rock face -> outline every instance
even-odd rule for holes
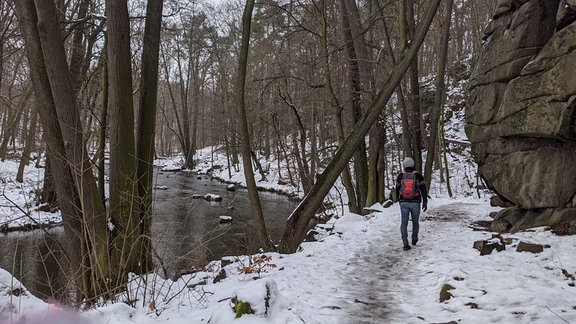
[[[498,194],[500,200],[515,205],[496,216],[500,226],[509,230],[518,230],[533,226],[551,225],[549,219],[554,218],[554,222],[574,222],[576,216],[576,177],[576,0],[501,0],[495,13],[485,32],[484,43],[476,63],[471,79],[466,110],[466,130],[480,174],[488,186]],[[536,223],[525,218],[539,218]],[[563,217],[557,217],[560,210]],[[555,217],[541,217],[555,214]]]

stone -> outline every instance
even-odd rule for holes
[[[495,195],[490,198],[490,205],[493,207],[501,207],[505,208],[512,207],[515,205],[513,203],[500,196],[496,195]]]
[[[202,197],[207,201],[219,202],[223,200],[222,196],[215,194],[206,194]]]
[[[231,223],[233,220],[232,216],[222,215],[220,216],[219,217],[219,222],[222,223]]]
[[[213,283],[217,283],[221,281],[227,277],[226,271],[223,269],[221,269],[221,270],[218,274],[213,280]]]
[[[391,200],[387,200],[381,205],[385,208],[389,208],[389,207],[393,206],[394,202]]]
[[[444,284],[441,289],[439,296],[439,300],[441,303],[446,301],[452,298],[453,296],[450,291],[451,290],[455,289],[455,287],[454,287],[449,284]]]
[[[262,319],[262,321],[269,321],[270,308],[275,302],[279,295],[279,291],[275,281],[263,279],[265,280],[257,280],[247,284],[235,291],[235,296],[231,298],[233,311],[235,312],[237,318],[245,314],[253,314]],[[255,322],[253,317],[251,322],[249,318],[244,322],[248,323]],[[243,309],[239,309],[245,306],[250,306]],[[241,303],[248,304],[241,306]],[[217,320],[218,323],[223,322]]]
[[[221,259],[221,267],[223,268],[227,266],[228,265],[232,264],[235,261],[229,257],[224,257],[222,258]]]
[[[499,2],[493,17],[496,18],[500,17],[503,14],[511,11],[512,9],[512,0],[501,0]]]
[[[561,223],[555,224],[550,227],[550,229],[554,234],[559,236],[572,235],[576,235],[576,221],[574,221],[570,223]]]
[[[505,250],[505,245],[503,237],[498,234],[494,234],[490,240],[485,240],[475,241],[473,245],[474,248],[480,251],[480,256],[491,254],[494,249],[499,252]]]
[[[513,233],[523,231],[527,229],[546,226],[551,227],[557,224],[569,224],[564,235],[569,235],[576,233],[576,229],[571,226],[576,227],[576,208],[554,208],[532,209],[523,209],[516,206],[514,207],[506,208],[496,213],[491,224],[490,230],[495,232],[502,233],[508,232]]]
[[[490,201],[494,206],[508,207],[496,216],[492,226],[493,230],[514,232],[537,226],[549,226],[561,222],[572,223],[572,212],[563,209],[576,207],[576,141],[576,73],[576,17],[576,0],[500,0],[492,20],[485,31],[485,39],[470,80],[469,95],[466,104],[466,133],[471,143],[472,153],[479,167],[479,175],[488,188],[494,191],[497,197]]]
[[[253,314],[255,313],[250,303],[241,300],[233,297],[232,301],[233,305],[233,309],[237,318],[239,318],[242,316],[246,314]]]
[[[505,233],[509,232],[512,227],[511,223],[505,219],[499,219],[491,222],[490,226],[490,230],[496,232],[501,233]]]
[[[517,247],[516,251],[519,252],[524,252],[539,253],[543,252],[544,248],[544,246],[540,244],[534,244],[521,241],[520,241]]]
[[[560,30],[569,25],[576,20],[576,0],[561,0],[556,20],[557,20],[557,25],[555,29]]]

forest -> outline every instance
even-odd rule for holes
[[[252,214],[260,242],[265,249],[293,253],[303,239],[309,223],[337,178],[345,185],[349,211],[361,213],[363,208],[385,200],[384,191],[391,186],[388,163],[400,163],[404,156],[412,156],[429,183],[433,168],[449,179],[445,156],[450,138],[444,137],[443,122],[452,111],[446,103],[449,88],[467,79],[482,42],[485,27],[498,1],[350,0],[281,0],[204,2],[165,0],[134,1],[122,0],[7,0],[0,2],[0,160],[20,160],[19,182],[23,181],[23,168],[34,160],[46,168],[42,203],[59,207],[68,239],[67,250],[78,299],[92,303],[115,294],[125,285],[128,272],[142,274],[152,270],[150,230],[152,198],[152,161],[158,157],[183,155],[185,169],[195,168],[195,155],[199,148],[212,147],[226,153],[229,169],[242,163],[252,204]],[[265,167],[256,161],[273,157],[289,166],[282,180],[303,190],[304,198],[288,219],[281,242],[270,242],[258,200],[257,180],[266,177]]]

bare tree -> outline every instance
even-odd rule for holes
[[[355,1],[345,0],[340,0],[341,6],[341,16],[348,58],[348,64],[349,68],[348,75],[349,88],[352,117],[353,123],[358,123],[363,113],[363,92],[370,93],[371,76],[369,72],[368,63],[369,60],[367,52],[357,6]],[[351,211],[357,213],[361,213],[366,202],[368,181],[366,148],[366,144],[363,139],[359,144],[354,159],[354,172],[356,183],[355,189],[356,195],[356,209]]]
[[[0,161],[5,161],[6,156],[8,152],[8,146],[11,141],[17,136],[17,131],[21,121],[24,112],[27,108],[29,101],[30,95],[30,91],[22,96],[21,95],[19,100],[15,98],[8,98],[8,102],[6,102],[2,105],[6,112],[4,118],[5,118],[3,130],[2,139],[0,143]],[[16,107],[11,107],[13,105]]]
[[[423,126],[420,102],[420,98],[419,61],[417,57],[412,63],[407,77],[410,91],[408,93],[409,112],[408,117],[410,121],[410,128],[402,131],[412,133],[412,152],[406,155],[412,156],[415,162],[415,167],[420,170],[422,166],[422,124]],[[402,0],[405,11],[404,12],[406,18],[405,20],[407,29],[406,42],[412,42],[415,34],[416,15],[414,9],[414,0]]]
[[[140,218],[137,201],[137,183],[136,176],[137,162],[135,152],[133,91],[130,42],[130,25],[127,4],[127,0],[107,0],[106,4],[107,26],[107,56],[109,84],[108,109],[110,117],[109,208],[109,216],[114,225],[114,229],[111,233],[111,264],[118,270],[112,282],[115,287],[124,280],[120,277],[127,275],[126,271],[140,272],[139,261],[137,251],[133,250],[133,244],[139,240],[139,228]]]
[[[36,146],[36,135],[38,132],[38,112],[30,107],[28,107],[25,118],[26,122],[24,124],[25,128],[24,130],[26,134],[25,139],[24,145],[16,177],[16,181],[22,183],[24,182],[24,171],[25,167],[29,164],[30,160],[30,155]]]
[[[254,7],[254,0],[247,0],[245,6],[242,18],[242,36],[241,47],[239,55],[238,72],[236,84],[236,102],[239,115],[238,121],[240,128],[244,173],[251,202],[252,215],[254,219],[261,246],[267,250],[273,249],[274,247],[268,236],[256,183],[254,177],[251,160],[250,137],[245,104],[245,90],[246,74],[249,51],[250,35],[252,19],[252,15]]]
[[[339,144],[342,145],[345,138],[344,127],[342,121],[342,106],[334,88],[331,73],[332,68],[330,62],[330,58],[328,46],[328,5],[325,0],[321,0],[320,3],[320,19],[322,23],[321,42],[321,54],[323,62],[323,65],[326,71],[325,75],[326,91],[331,104],[335,111],[334,115],[335,127],[337,131]],[[341,174],[342,182],[346,190],[349,210],[353,211],[359,209],[356,196],[356,190],[353,183],[351,173],[347,164],[343,169]]]
[[[357,147],[379,116],[414,59],[423,41],[441,0],[433,0],[430,4],[406,52],[392,70],[388,79],[376,95],[368,110],[355,126],[326,168],[318,177],[317,181],[311,190],[291,214],[287,222],[279,249],[282,253],[290,253],[295,252],[305,235],[309,223],[322,203],[324,198],[354,153]]]
[[[448,49],[450,33],[452,12],[453,0],[448,0],[446,3],[444,18],[442,21],[442,33],[440,42],[441,46],[440,54],[436,76],[436,90],[434,100],[434,106],[431,113],[430,120],[430,128],[429,141],[427,146],[428,150],[424,171],[425,182],[430,189],[433,161],[440,161],[440,159],[436,159],[436,153],[439,145],[438,142],[439,118],[442,111],[442,107],[444,103],[445,93],[445,75],[448,56]]]
[[[107,252],[106,235],[106,223],[104,207],[98,193],[83,140],[83,132],[75,102],[66,63],[63,44],[57,19],[58,15],[53,1],[40,1],[26,0],[16,2],[15,7],[19,20],[26,47],[34,89],[44,130],[44,138],[47,144],[48,154],[51,159],[51,170],[68,240],[68,255],[77,291],[77,299],[93,302],[106,291]]]
[[[137,168],[138,188],[138,195],[140,199],[140,229],[139,233],[140,237],[138,242],[142,245],[136,248],[140,255],[139,260],[142,273],[152,270],[153,266],[151,258],[152,254],[151,230],[152,216],[152,182],[153,176],[154,142],[156,131],[156,116],[158,80],[160,36],[163,4],[163,0],[149,0],[147,5],[146,22],[143,45],[142,62],[141,93],[140,92],[137,137],[137,150],[138,164]]]

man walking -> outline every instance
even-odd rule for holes
[[[411,214],[412,224],[412,245],[416,245],[418,241],[419,227],[420,206],[422,202],[422,211],[426,211],[427,207],[427,190],[423,175],[414,169],[414,161],[411,157],[406,157],[403,162],[404,167],[404,171],[398,175],[395,188],[399,203],[401,212],[401,236],[403,243],[403,249],[407,250],[411,249],[408,239],[408,222]]]

